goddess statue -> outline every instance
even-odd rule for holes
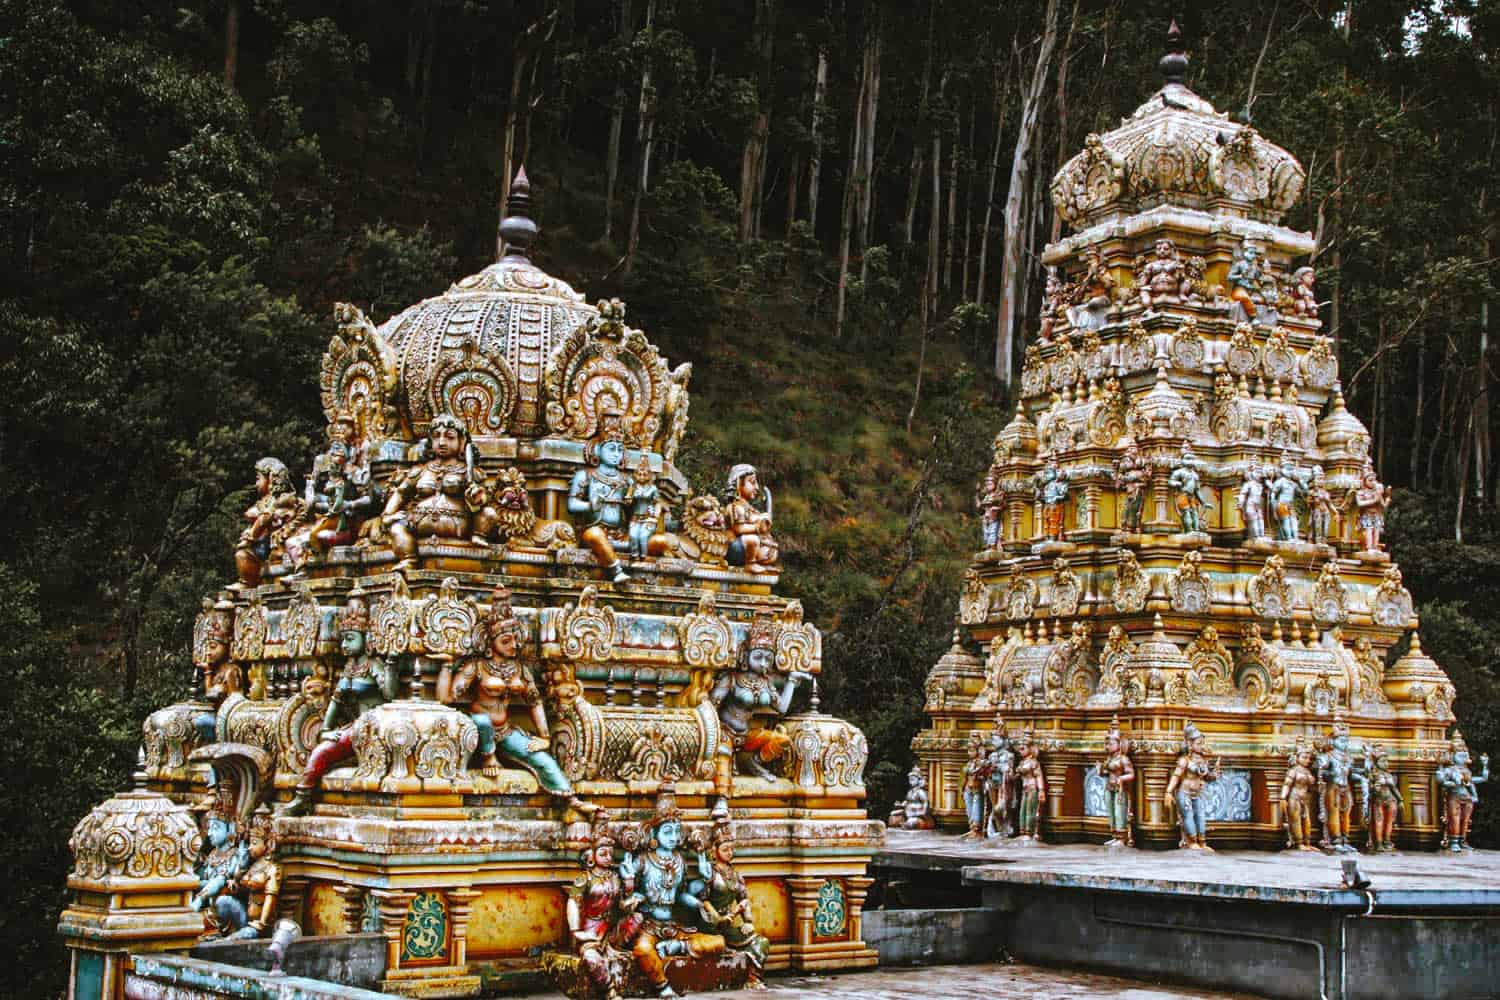
[[[755,467],[742,463],[732,467],[728,476],[729,501],[723,510],[732,536],[726,556],[730,566],[743,566],[748,572],[757,574],[774,573],[779,559],[779,546],[772,534],[773,500],[769,490],[761,487]],[[759,505],[763,494],[764,511]]]
[[[282,551],[288,538],[305,516],[306,508],[297,496],[288,470],[284,463],[273,457],[264,457],[255,463],[255,486],[257,497],[241,516],[247,524],[237,542],[234,555],[240,586],[251,587],[259,585],[266,566]]]
[[[1312,825],[1314,797],[1318,779],[1312,770],[1314,757],[1313,751],[1300,736],[1290,758],[1280,797],[1288,838],[1288,847],[1304,851],[1318,851],[1312,839]]]
[[[1436,771],[1436,779],[1443,795],[1443,821],[1444,829],[1443,846],[1454,852],[1469,850],[1467,842],[1474,808],[1479,800],[1477,786],[1489,779],[1489,755],[1480,755],[1482,770],[1477,776],[1470,767],[1470,756],[1461,735],[1455,731],[1451,750],[1443,766]]]
[[[1038,844],[1042,843],[1039,828],[1042,807],[1046,793],[1046,781],[1041,759],[1030,730],[1021,733],[1017,748],[1019,759],[1015,767],[1015,780],[1019,787],[1018,836]]]
[[[926,786],[926,778],[920,766],[914,766],[908,774],[909,790],[905,799],[896,802],[888,819],[888,826],[899,829],[912,830],[935,830],[935,821],[929,811],[929,798]]]
[[[747,955],[750,972],[748,984],[752,989],[759,985],[770,948],[769,940],[756,930],[747,883],[733,865],[735,842],[733,826],[728,820],[721,819],[714,824],[709,846],[710,871],[701,872],[707,883],[702,893],[699,906],[702,927],[723,937],[727,948]]]
[[[1184,443],[1179,460],[1169,476],[1168,483],[1177,493],[1175,504],[1179,516],[1182,533],[1195,533],[1203,531],[1203,509],[1216,506],[1202,494],[1202,480],[1200,466],[1189,445]]]
[[[996,464],[992,464],[976,492],[975,506],[981,515],[982,542],[986,551],[999,548],[1003,531],[1003,520],[1006,497],[1005,490],[1000,480],[1000,467]]]
[[[242,666],[231,658],[231,644],[233,636],[235,608],[226,598],[212,603],[205,599],[203,612],[196,627],[193,656],[201,681],[201,687],[209,709],[194,716],[193,722],[200,744],[213,743],[216,737],[217,709],[229,695],[241,693],[245,687]]]
[[[1122,735],[1116,715],[1105,737],[1105,758],[1094,765],[1095,772],[1105,777],[1105,803],[1111,836],[1105,846],[1133,846],[1131,794],[1136,774],[1130,755],[1130,740]]]
[[[397,569],[415,565],[419,538],[468,539],[485,546],[499,519],[482,481],[464,423],[452,414],[440,414],[432,420],[422,455],[432,454],[400,475],[392,489],[382,516],[398,559]]]
[[[1238,502],[1245,525],[1247,541],[1267,537],[1265,522],[1265,504],[1266,488],[1264,480],[1264,473],[1260,466],[1252,462],[1246,470],[1244,480],[1239,490]]]
[[[594,814],[591,835],[580,856],[584,871],[565,891],[567,896],[565,915],[573,950],[578,960],[578,971],[589,994],[613,998],[620,997],[619,985],[624,976],[623,955],[632,945],[642,922],[637,910],[642,897],[635,895],[635,878],[624,878],[615,867],[615,841],[608,829],[609,814],[600,808]]]
[[[1390,770],[1388,755],[1383,746],[1376,746],[1370,753],[1367,766],[1370,791],[1369,815],[1368,820],[1370,850],[1377,853],[1394,852],[1394,830],[1399,808],[1404,802],[1399,786],[1399,778]]]
[[[1356,509],[1362,551],[1372,553],[1381,552],[1381,537],[1384,528],[1385,514],[1391,503],[1392,491],[1378,480],[1373,464],[1367,462],[1361,474],[1361,486],[1349,491],[1343,503],[1345,509]]]
[[[321,556],[334,546],[349,544],[357,538],[361,525],[377,505],[378,495],[371,487],[368,469],[355,465],[356,451],[352,439],[353,418],[347,414],[337,414],[329,426],[329,447],[314,463],[313,469],[307,478],[303,502],[318,519],[286,541],[286,555],[294,571],[301,572],[311,555]]]
[[[630,516],[628,531],[628,546],[631,557],[637,559],[644,558],[650,554],[652,538],[657,535],[661,516],[660,492],[649,464],[644,457],[635,469],[633,481],[627,489],[625,501],[629,506]]]
[[[1315,544],[1326,544],[1331,536],[1333,511],[1333,501],[1330,493],[1324,484],[1324,474],[1322,468],[1316,465],[1311,468],[1311,480],[1306,489],[1305,496],[1309,520],[1309,540]]]
[[[1188,722],[1185,727],[1183,747],[1163,795],[1163,803],[1169,814],[1175,809],[1178,814],[1181,831],[1180,847],[1207,852],[1214,851],[1206,842],[1206,821],[1201,797],[1206,784],[1219,778],[1219,762],[1216,756],[1211,757],[1204,736],[1194,723]]]
[[[1179,301],[1189,298],[1191,291],[1191,280],[1174,244],[1170,239],[1160,238],[1155,241],[1154,248],[1155,257],[1141,268],[1137,285],[1140,302],[1143,308],[1149,311],[1153,305],[1166,301]]]
[[[1061,541],[1063,535],[1066,505],[1069,490],[1068,475],[1053,458],[1049,460],[1047,465],[1036,475],[1035,494],[1042,504],[1042,536],[1044,540]]]
[[[1150,477],[1149,469],[1142,458],[1138,444],[1131,440],[1115,467],[1114,478],[1115,487],[1123,491],[1123,501],[1120,514],[1121,531],[1137,535],[1141,530],[1142,510],[1144,505],[1145,489]]]
[[[233,939],[252,939],[260,937],[274,922],[281,881],[281,866],[274,861],[276,839],[273,816],[263,805],[251,821],[245,845],[247,866],[237,878],[232,879],[214,901],[215,920],[221,937]]]
[[[1319,306],[1314,288],[1315,280],[1315,269],[1310,266],[1301,266],[1294,272],[1290,294],[1293,314],[1299,317],[1317,319]]]
[[[196,870],[200,887],[190,899],[190,907],[197,912],[209,907],[250,865],[249,839],[241,836],[237,811],[237,789],[230,780],[221,779],[215,784],[213,805],[204,820],[203,832],[206,851]]]
[[[962,772],[962,794],[968,827],[965,839],[981,838],[986,808],[986,792],[987,764],[982,735],[975,731],[970,734],[968,745],[968,756]]]
[[[760,616],[752,623],[746,637],[738,646],[735,667],[720,674],[709,696],[717,708],[722,726],[717,759],[716,789],[719,797],[714,809],[715,816],[726,815],[733,771],[737,762],[752,775],[767,780],[775,780],[775,775],[764,765],[783,759],[790,745],[790,738],[778,728],[772,728],[787,712],[798,685],[812,680],[811,675],[801,671],[791,671],[779,685],[772,677],[775,664],[775,630],[769,619]]]

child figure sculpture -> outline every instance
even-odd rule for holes
[[[661,509],[659,488],[656,484],[649,463],[643,459],[634,471],[634,478],[626,493],[625,500],[629,504],[630,514],[628,533],[628,546],[631,559],[645,558],[649,553],[652,536],[657,533]]]

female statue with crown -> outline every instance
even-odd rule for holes
[[[764,574],[775,572],[779,556],[779,545],[772,534],[772,498],[769,490],[760,485],[756,467],[742,463],[732,467],[728,476],[729,501],[724,509],[731,536],[727,559],[730,565],[744,567],[749,573]]]
[[[811,674],[792,670],[778,686],[772,675],[775,665],[776,628],[767,617],[758,617],[738,649],[735,666],[720,675],[709,695],[719,712],[722,728],[715,783],[719,798],[714,815],[727,815],[727,803],[735,761],[739,760],[752,776],[774,781],[775,776],[765,765],[780,760],[790,747],[790,738],[778,728],[772,728],[787,712],[798,685],[811,680]],[[773,716],[771,726],[757,723],[757,716]]]
[[[1390,770],[1388,755],[1383,746],[1377,746],[1371,751],[1367,770],[1370,789],[1369,818],[1369,844],[1372,851],[1379,853],[1394,852],[1394,830],[1398,811],[1403,802],[1397,776]]]
[[[1017,743],[1018,762],[1015,766],[1015,779],[1020,791],[1018,830],[1017,835],[1024,841],[1041,844],[1040,829],[1041,810],[1046,794],[1046,782],[1044,770],[1032,732],[1028,730],[1023,732]]]
[[[1134,766],[1130,756],[1130,741],[1122,735],[1116,715],[1105,738],[1105,759],[1095,766],[1096,772],[1105,778],[1105,802],[1111,837],[1105,846],[1116,847],[1133,847],[1131,792],[1135,777]]]
[[[382,517],[401,567],[415,564],[419,539],[430,537],[453,540],[467,538],[483,546],[499,520],[476,466],[467,431],[461,419],[445,412],[432,420],[422,452],[423,459],[397,477]]]
[[[1288,848],[1314,852],[1318,850],[1312,839],[1313,798],[1316,794],[1317,778],[1313,770],[1314,752],[1300,736],[1290,757],[1280,796],[1280,801],[1288,836]]]
[[[569,993],[617,1000],[621,995],[620,987],[625,975],[624,960],[639,931],[642,919],[636,912],[642,897],[634,893],[636,879],[623,877],[616,867],[615,851],[617,844],[608,827],[609,815],[604,809],[595,811],[590,839],[580,855],[584,871],[567,889],[566,919],[576,959],[576,966],[567,958],[550,963],[549,971],[576,986]]]
[[[759,983],[770,948],[769,940],[758,932],[753,921],[751,901],[746,881],[733,865],[735,842],[733,827],[730,821],[722,819],[715,823],[709,842],[710,871],[702,872],[707,883],[702,895],[700,910],[705,927],[722,935],[728,948],[745,954],[749,960],[750,975],[749,982],[752,986]]]

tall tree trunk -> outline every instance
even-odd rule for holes
[[[954,283],[954,278],[957,261],[958,232],[957,219],[957,180],[959,145],[957,140],[958,132],[956,125],[951,129],[948,156],[947,201],[947,220],[945,237],[946,253],[946,267],[941,287],[951,293]]]
[[[1074,0],[1068,29],[1060,54],[1057,74],[1055,95],[1058,128],[1057,163],[1061,164],[1067,161],[1069,134],[1069,105],[1067,93],[1068,73],[1072,55],[1072,47],[1078,23],[1080,0]],[[1052,216],[1049,242],[1055,242],[1061,237],[1062,217],[1054,212]]]
[[[965,182],[963,228],[962,272],[961,299],[965,302],[971,301],[970,296],[972,272],[973,229],[973,207],[975,172],[975,131],[978,103],[971,94],[969,126],[965,146]]]
[[[823,110],[826,97],[828,64],[828,50],[826,44],[819,47],[814,87],[810,131],[811,147],[809,165],[808,194],[808,219],[810,228],[816,238],[820,178],[823,144]]]
[[[925,357],[929,336],[938,311],[938,297],[940,270],[942,198],[941,187],[942,163],[942,130],[933,128],[931,144],[931,189],[926,270],[921,298],[919,358],[915,380],[913,401],[906,420],[905,429],[909,434],[920,402],[925,366]],[[939,103],[945,89],[948,75],[945,71],[940,84]]]
[[[870,245],[870,230],[875,182],[875,143],[880,83],[882,44],[881,24],[877,10],[872,18],[873,41],[868,51],[870,61],[868,97],[865,108],[866,119],[862,131],[864,145],[861,170],[863,179],[859,190],[859,245],[861,256],[861,280],[868,279],[868,252]]]
[[[1045,26],[1031,80],[1023,99],[1020,126],[1014,151],[1004,217],[1005,239],[1001,280],[1001,299],[998,312],[995,365],[996,378],[1008,388],[1013,380],[1014,337],[1020,309],[1021,273],[1027,248],[1022,244],[1024,203],[1032,165],[1030,161],[1031,147],[1039,125],[1042,92],[1045,86],[1057,40],[1058,18],[1058,0],[1048,0],[1045,16]]]
[[[1475,431],[1476,497],[1482,505],[1485,501],[1491,477],[1494,473],[1491,445],[1491,426],[1492,416],[1488,375],[1489,355],[1489,325],[1490,303],[1485,299],[1480,302],[1479,331],[1479,345],[1476,369]],[[1491,227],[1487,221],[1483,228],[1481,260],[1491,260]],[[1497,135],[1493,100],[1490,107],[1492,132],[1488,160],[1494,164]],[[1478,201],[1478,219],[1487,220],[1488,182],[1481,189]]]
[[[872,24],[866,37],[861,70],[861,80],[854,111],[849,164],[844,190],[840,226],[839,275],[837,289],[835,336],[841,336],[846,307],[851,248],[861,187],[865,145],[863,137],[871,79],[872,47],[878,44]]]
[[[1458,494],[1454,520],[1454,541],[1458,544],[1463,544],[1463,521],[1468,489],[1468,468],[1472,450],[1475,413],[1472,405],[1464,418],[1459,444],[1457,476],[1458,482]]]
[[[643,65],[638,115],[637,144],[639,155],[636,185],[632,205],[625,263],[623,273],[628,277],[631,272],[639,242],[639,229],[641,205],[648,190],[651,152],[654,135],[655,97],[654,87],[651,81],[651,60],[649,54]],[[648,0],[644,31],[649,45],[654,37],[654,18],[656,10],[656,0]]]
[[[226,86],[232,90],[236,87],[240,29],[241,5],[240,0],[227,0],[225,19],[224,43],[223,79]]]
[[[742,152],[739,207],[739,240],[744,243],[758,234],[758,214],[763,192],[771,106],[774,42],[774,0],[755,0],[754,33],[757,58],[756,88],[757,96],[757,112]]]
[[[995,93],[994,114],[993,118],[995,131],[988,174],[987,187],[981,232],[975,300],[982,306],[985,302],[988,252],[1001,150],[1004,133],[1003,127],[1010,84],[1009,66],[1002,67],[998,60],[994,65]]]
[[[798,203],[801,176],[801,158],[799,154],[793,152],[788,170],[787,187],[787,201],[785,217],[785,240],[790,241],[794,224],[797,217]]]
[[[611,112],[606,168],[606,182],[603,239],[607,242],[611,240],[616,187],[618,177],[625,104],[626,97],[623,78],[617,78],[612,97]],[[631,0],[619,0],[617,37],[622,50],[629,46],[633,33]]]
[[[929,0],[929,22],[916,127],[914,134],[908,179],[907,201],[903,229],[903,242],[909,246],[914,240],[914,226],[923,174],[924,158],[923,130],[931,127],[930,102],[930,83],[933,64],[935,43],[935,28],[938,0]]]

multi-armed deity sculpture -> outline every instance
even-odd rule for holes
[[[233,553],[237,581],[205,606],[195,629],[193,694],[146,720],[142,794],[111,800],[110,812],[198,809],[208,845],[174,935],[206,913],[215,933],[257,933],[290,916],[312,935],[378,929],[389,942],[383,989],[427,996],[475,994],[482,973],[535,968],[539,951],[571,936],[581,978],[604,992],[669,989],[671,981],[697,989],[758,977],[762,969],[873,965],[859,932],[867,863],[882,833],[862,812],[866,740],[856,728],[817,710],[822,637],[795,601],[774,594],[780,568],[770,491],[747,463],[694,494],[675,462],[687,424],[689,366],[670,367],[616,299],[595,305],[530,262],[529,187],[523,174],[512,188],[502,260],[378,325],[344,304],[318,376],[329,436],[299,492],[287,464],[270,457],[255,463],[256,495]],[[642,806],[664,783],[676,785],[671,801],[652,814]],[[749,864],[732,864],[735,842],[754,848]],[[582,850],[587,874],[570,896]],[[634,971],[619,979],[619,950]]]
[[[1052,180],[1053,206],[1074,232],[1045,248],[1047,282],[1040,326],[1025,352],[1016,414],[994,439],[993,458],[976,492],[981,534],[960,591],[957,639],[927,680],[929,726],[913,741],[937,823],[978,836],[1019,819],[1022,758],[1003,733],[1027,731],[1041,762],[1040,833],[1048,840],[1086,839],[1161,847],[1325,845],[1328,851],[1462,843],[1477,782],[1460,750],[1442,770],[1455,690],[1413,633],[1410,651],[1388,665],[1390,651],[1416,623],[1411,597],[1380,541],[1391,496],[1372,464],[1369,432],[1345,407],[1333,343],[1319,324],[1311,235],[1279,224],[1301,194],[1305,172],[1289,152],[1218,111],[1183,85],[1188,59],[1175,44],[1161,62],[1166,84],[1113,130],[1089,138]]]

